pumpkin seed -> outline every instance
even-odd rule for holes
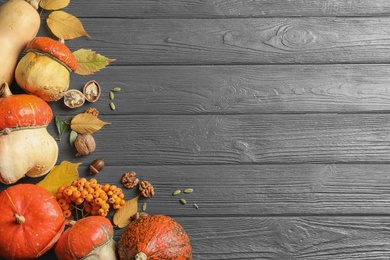
[[[175,196],[181,193],[181,190],[175,190],[172,194],[172,196]]]
[[[121,88],[119,87],[115,87],[110,90],[113,92],[120,92],[121,90]]]
[[[147,204],[145,201],[142,206],[142,211],[146,211],[147,205]]]
[[[192,188],[188,188],[183,191],[183,192],[187,194],[194,192],[193,191],[193,189]]]
[[[180,203],[184,205],[187,203],[185,199],[180,199]]]
[[[115,110],[115,104],[112,102],[110,102],[110,105],[109,103],[111,110]]]
[[[193,206],[197,209],[199,209],[199,206],[197,204],[193,204]]]
[[[110,100],[113,100],[114,98],[114,92],[112,91],[110,91],[109,96]]]

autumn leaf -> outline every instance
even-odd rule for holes
[[[108,65],[112,62],[116,60],[114,59],[110,59],[91,50],[87,49],[81,49],[79,50],[73,52],[73,53],[76,58],[78,65],[78,67],[75,73],[81,75],[88,75],[93,74],[101,69],[105,68]]]
[[[122,228],[128,225],[131,221],[131,217],[137,213],[138,211],[138,203],[139,195],[134,198],[130,200],[126,201],[125,205],[121,208],[116,211],[113,217],[113,222],[117,227]]]
[[[64,8],[68,6],[70,2],[70,0],[41,0],[39,5],[40,5],[41,8],[47,10],[58,10]]]
[[[54,11],[49,14],[47,20],[47,24],[51,31],[55,35],[60,39],[68,40],[84,36],[90,37],[86,32],[80,20],[76,17],[70,14],[63,11]]]
[[[79,178],[78,170],[78,166],[82,163],[72,163],[67,161],[63,161],[58,165],[54,166],[51,170],[45,177],[44,179],[40,181],[37,185],[45,188],[50,191],[53,195],[55,195],[59,186],[66,184],[67,185],[71,185],[71,183]]]
[[[73,118],[71,122],[71,129],[76,132],[80,134],[92,134],[98,131],[104,126],[112,123],[102,121],[97,117],[91,114],[85,113],[80,113]]]

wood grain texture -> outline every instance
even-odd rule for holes
[[[390,118],[389,114],[323,114],[291,115],[277,114],[273,115],[203,115],[195,116],[149,115],[135,116],[122,115],[114,116],[102,116],[101,119],[112,123],[96,133],[97,145],[96,157],[111,158],[111,163],[117,165],[134,164],[145,165],[178,164],[237,164],[260,163],[307,163],[311,162],[326,163],[343,163],[354,162],[365,163],[380,162],[384,163],[390,161],[390,138],[388,134],[390,126],[383,122],[389,122]],[[65,141],[60,143],[60,149],[64,150],[63,159],[69,159],[73,157],[68,150],[69,144]]]
[[[388,165],[378,164],[365,165],[355,164],[313,164],[281,165],[277,164],[267,165],[229,165],[167,166],[142,166],[128,164],[120,167],[106,159],[107,166],[98,174],[93,176],[102,184],[109,183],[123,188],[126,199],[130,199],[138,195],[138,189],[125,189],[120,182],[122,175],[129,171],[135,171],[140,180],[149,180],[155,188],[156,196],[147,199],[141,198],[139,202],[139,207],[147,201],[147,212],[151,214],[163,213],[175,217],[217,217],[222,216],[235,218],[250,217],[270,217],[315,216],[321,215],[332,216],[387,216],[390,209],[390,205],[388,195],[390,190],[389,183]],[[86,158],[79,158],[71,161],[75,162],[80,161],[84,163],[78,168],[80,176],[89,178],[88,165],[96,156]],[[178,189],[182,191],[187,188],[193,188],[194,192],[190,194],[181,193],[177,196],[172,196],[173,191]],[[25,178],[19,182],[38,182],[42,177],[37,179]],[[179,201],[180,197],[186,199],[187,205],[181,205]],[[200,209],[194,209],[194,204],[198,205]],[[7,186],[0,184],[2,189]]]
[[[221,216],[217,217],[177,217],[177,221],[188,231],[193,248],[193,259],[242,259],[265,260],[278,260],[282,259],[297,260],[303,259],[308,260],[334,259],[339,260],[351,259],[372,260],[386,259],[390,257],[388,232],[390,228],[387,217],[302,217],[280,218],[244,217],[236,218]],[[52,251],[42,259],[53,259],[54,255]]]
[[[119,167],[111,158],[106,157],[105,161],[107,165],[98,175],[94,175],[101,184],[109,183],[123,188],[127,200],[138,195],[138,189],[125,189],[120,182],[121,177],[128,171],[135,171],[141,180],[149,180],[155,188],[156,196],[148,199],[141,198],[139,203],[148,202],[147,212],[153,214],[162,213],[177,217],[183,216],[214,217],[223,215],[232,217],[255,216],[284,216],[341,215],[345,216],[362,215],[388,215],[390,208],[388,195],[390,188],[388,184],[390,178],[388,171],[388,165],[380,164],[302,164],[281,165],[277,164],[263,165],[199,165],[195,167],[191,165],[185,165],[181,166],[173,165],[146,166],[128,163]],[[88,166],[98,156],[92,156],[74,159],[69,161],[83,163],[79,168],[80,177],[90,178]],[[180,196],[172,196],[172,192],[178,189],[183,190],[187,188],[193,188],[194,192],[190,194],[180,194]],[[36,183],[44,177],[36,178],[25,177],[18,183]],[[188,204],[184,206],[179,203],[180,198],[186,199]],[[0,183],[0,190],[6,189],[6,185]],[[198,204],[199,210],[194,209],[193,204]]]
[[[88,77],[72,76],[72,88],[81,89],[87,81],[93,79],[98,81],[102,88],[102,94],[99,101],[93,104],[87,103],[82,109],[89,106],[96,107],[103,114],[129,114],[133,115],[150,114],[253,114],[276,113],[316,113],[333,112],[348,113],[381,111],[390,111],[390,77],[390,68],[386,65],[328,65],[314,66],[310,65],[210,66],[117,66],[113,64],[96,74]],[[109,91],[114,87],[120,87],[123,91],[116,93],[113,102],[116,106],[115,113],[108,108],[109,101]],[[64,109],[62,102],[51,103],[55,113],[63,113]]]
[[[277,16],[279,17],[288,16],[384,16],[390,14],[390,3],[385,0],[347,0],[343,1],[327,0],[302,0],[298,1],[270,0],[243,1],[235,0],[226,1],[222,0],[208,0],[204,1],[194,0],[171,0],[167,1],[143,0],[111,0],[109,5],[99,0],[91,0],[80,2],[72,2],[65,10],[79,17],[108,17],[145,18],[215,18],[238,17],[266,17]]]
[[[54,113],[64,119],[92,107],[99,108],[101,120],[112,122],[94,135],[98,149],[90,156],[76,157],[67,133],[59,143],[60,151],[58,161],[82,162],[80,176],[89,177],[88,166],[95,158],[103,158],[107,166],[96,177],[100,182],[120,185],[120,178],[126,171],[136,171],[139,178],[150,181],[155,186],[156,196],[148,199],[141,198],[138,206],[147,201],[147,213],[171,215],[183,225],[189,234],[194,250],[194,259],[342,260],[347,259],[390,259],[389,215],[390,108],[390,37],[390,0],[301,0],[297,1],[271,0],[240,1],[236,0],[163,0],[72,1],[64,10],[80,18],[90,38],[79,38],[65,42],[72,50],[91,49],[116,61],[98,73],[85,77],[72,75],[71,88],[81,89],[88,80],[95,79],[102,85],[103,93],[98,102],[73,110],[67,108],[60,102],[51,103]],[[112,87],[121,87],[122,91],[115,94],[116,111],[110,110],[108,93]],[[194,193],[171,196],[175,189],[194,188]],[[125,190],[127,200],[136,196],[139,190]],[[23,178],[19,183],[35,183],[41,179]],[[49,127],[50,134],[57,137],[57,131],[53,122]],[[39,34],[52,36],[47,27],[43,26]],[[52,249],[43,259],[55,259]],[[115,240],[120,237],[122,230],[115,229]],[[179,198],[187,199],[187,205],[180,205]],[[49,12],[43,12],[41,18],[43,23]],[[0,191],[9,187],[0,183]],[[21,92],[14,83],[13,90]]]
[[[332,63],[386,63],[390,61],[390,39],[383,36],[390,34],[390,18],[286,18],[242,19],[104,19],[81,19],[86,30],[92,38],[81,38],[69,42],[68,46],[73,50],[77,49],[81,46],[92,49],[111,58],[116,59],[115,65],[200,64],[265,64],[284,63],[288,64],[301,63],[317,64]]]

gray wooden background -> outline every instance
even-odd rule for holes
[[[307,260],[384,259],[390,258],[390,51],[390,0],[303,0],[297,1],[275,0],[240,1],[236,0],[113,0],[107,1],[74,1],[64,10],[80,18],[91,38],[81,38],[66,42],[71,50],[90,49],[117,61],[94,75],[85,77],[73,75],[71,87],[79,90],[90,79],[98,80],[104,90],[97,102],[75,110],[68,109],[60,102],[51,103],[54,113],[62,118],[73,116],[89,107],[98,108],[101,119],[113,123],[95,134],[98,149],[88,157],[76,157],[65,136],[60,143],[60,161],[82,162],[80,176],[88,176],[86,168],[94,158],[104,158],[107,166],[97,177],[101,183],[118,184],[123,172],[134,170],[141,179],[148,179],[155,186],[156,196],[139,202],[148,201],[148,214],[167,214],[178,220],[188,232],[193,248],[194,259],[303,259]],[[173,190],[193,187],[194,193],[182,197],[189,202],[182,206],[176,197],[170,196]],[[110,110],[108,92],[113,87],[121,87],[122,91],[115,96],[116,111]],[[134,190],[125,192],[128,199],[135,195]],[[52,134],[56,135],[55,124],[48,126]],[[40,35],[51,35],[47,28],[43,28]],[[38,180],[26,178],[19,182],[34,182]],[[116,230],[117,240],[123,230]],[[44,11],[42,21],[48,15]]]

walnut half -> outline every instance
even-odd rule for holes
[[[139,179],[135,177],[136,175],[137,174],[133,171],[132,171],[125,173],[122,177],[121,182],[124,186],[125,188],[130,189],[134,187],[139,183]]]

